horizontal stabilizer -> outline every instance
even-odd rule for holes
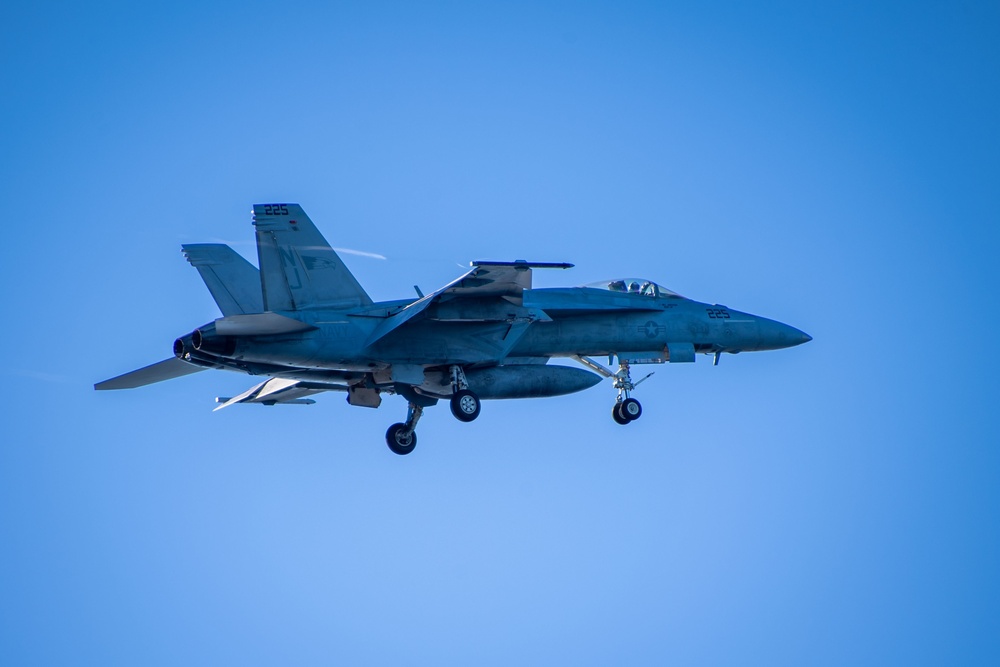
[[[263,305],[259,272],[252,264],[225,244],[189,244],[182,246],[182,251],[187,259],[198,271],[224,316],[250,313],[263,313]]]
[[[93,385],[96,390],[113,390],[134,388],[199,372],[206,368],[193,365],[176,358],[170,358],[165,360]]]
[[[292,333],[315,329],[316,327],[298,320],[269,312],[265,313],[229,316],[215,320],[216,333],[220,335],[236,336],[271,335]]]

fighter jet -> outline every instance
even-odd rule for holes
[[[392,424],[385,435],[389,450],[400,455],[410,454],[417,444],[416,426],[425,409],[444,399],[459,422],[472,422],[481,414],[481,400],[559,396],[587,389],[607,378],[617,395],[610,416],[623,427],[642,416],[642,407],[632,394],[652,373],[634,382],[631,373],[633,365],[694,362],[698,353],[712,356],[717,365],[721,355],[787,348],[811,341],[811,337],[792,326],[720,305],[693,301],[649,280],[626,277],[578,287],[532,289],[533,269],[570,269],[573,264],[517,261],[473,261],[467,273],[433,293],[395,301],[374,302],[298,204],[258,204],[253,209],[259,269],[224,244],[182,245],[184,256],[197,269],[224,316],[175,339],[171,358],[94,385],[97,390],[133,388],[209,369],[224,369],[267,379],[241,394],[217,399],[219,409],[243,402],[270,405],[313,404],[312,396],[324,392],[344,392],[350,405],[377,409],[384,395],[401,395],[409,405],[405,421]],[[580,363],[580,367],[547,363],[555,357]],[[610,368],[593,359],[607,357]]]

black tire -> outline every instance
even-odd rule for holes
[[[620,403],[616,403],[613,407],[612,412],[612,416],[615,422],[621,425],[626,425],[631,422],[619,414]]]
[[[642,408],[640,403],[634,398],[627,398],[619,404],[618,409],[621,417],[631,422],[639,418],[642,413]]]
[[[392,452],[398,455],[406,455],[413,451],[417,442],[417,434],[413,431],[409,431],[404,423],[395,423],[389,427],[386,433],[386,441],[388,446]]]
[[[450,405],[451,411],[455,418],[463,422],[470,422],[475,420],[479,416],[481,409],[481,402],[477,395],[471,391],[467,390],[459,390],[450,398]]]

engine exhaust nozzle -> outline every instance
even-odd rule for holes
[[[235,338],[227,336],[220,336],[214,333],[214,327],[210,330],[196,329],[191,335],[192,344],[195,350],[201,352],[225,357],[232,356],[235,351],[236,346],[236,342]]]

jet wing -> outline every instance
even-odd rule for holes
[[[417,316],[424,313],[431,304],[457,300],[472,299],[505,298],[520,303],[524,290],[531,290],[533,268],[552,268],[567,269],[574,265],[566,263],[533,263],[522,260],[512,262],[500,262],[480,261],[472,262],[472,269],[459,278],[438,290],[406,306],[380,323],[369,337],[366,345],[372,345]],[[478,321],[491,321],[490,316],[476,318]],[[545,315],[539,310],[535,319],[544,319]]]
[[[505,296],[520,297],[524,289],[532,289],[532,268],[554,268],[565,269],[572,268],[573,264],[563,263],[530,263],[523,260],[512,262],[475,261],[471,263],[472,269],[464,275],[430,296],[473,296],[477,297],[492,296]]]
[[[96,390],[110,390],[134,388],[206,370],[206,368],[187,363],[177,358],[173,357],[168,359],[93,385]]]

